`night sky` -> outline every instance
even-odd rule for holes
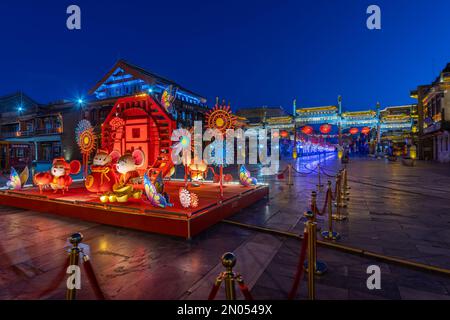
[[[372,109],[378,100],[383,106],[410,103],[409,91],[418,85],[431,82],[450,59],[450,0],[391,1],[338,0],[290,1],[277,0],[241,1],[150,1],[98,1],[0,1],[1,71],[0,96],[22,90],[40,103],[63,99],[74,99],[84,94],[121,58],[176,81],[186,87],[207,97],[211,106],[216,95],[231,101],[234,108],[266,105],[271,106],[281,105],[290,111],[292,99],[297,97],[297,106],[314,106],[334,104],[338,94],[342,94],[345,110]],[[71,4],[80,5],[82,13],[82,30],[70,32],[66,27],[66,8]],[[373,31],[366,29],[366,8],[371,4],[380,5],[382,12],[382,31]]]

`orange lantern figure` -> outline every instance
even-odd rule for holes
[[[370,132],[370,128],[368,127],[364,127],[361,131],[362,133],[366,135]]]
[[[281,137],[286,139],[287,138],[289,137],[289,133],[285,130],[281,131]]]
[[[352,128],[349,130],[350,134],[354,135],[358,133],[359,131],[359,129],[357,128]]]
[[[313,128],[310,126],[305,126],[301,129],[303,133],[309,135],[313,133]]]
[[[331,132],[332,126],[328,124],[323,124],[325,125],[320,126],[320,132],[323,134],[327,134]]]

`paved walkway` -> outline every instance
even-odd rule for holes
[[[64,283],[51,293],[41,296],[41,292],[50,286],[56,274],[60,271],[65,255],[66,237],[77,230],[85,235],[85,242],[91,246],[91,259],[102,287],[110,299],[203,299],[207,297],[216,276],[222,269],[219,259],[223,252],[234,251],[238,258],[236,270],[242,273],[256,299],[285,299],[292,283],[297,263],[300,244],[297,240],[260,233],[221,223],[189,241],[181,239],[106,226],[35,212],[0,207],[0,299],[64,299]],[[418,162],[416,168],[374,159],[353,159],[349,165],[350,202],[346,212],[350,219],[335,226],[342,235],[341,243],[368,250],[450,269],[450,166]],[[318,247],[318,257],[329,265],[329,272],[317,280],[317,299],[450,299],[450,277],[426,273],[329,249]],[[296,176],[292,187],[274,177],[265,180],[270,186],[270,199],[258,203],[234,216],[232,220],[298,233],[302,232],[304,221],[303,216],[318,178],[315,173]],[[381,290],[369,291],[366,286],[366,267],[372,264],[380,265],[382,271]],[[297,160],[296,168],[306,173],[316,165],[318,158]],[[79,298],[90,299],[95,298],[84,276]],[[340,164],[334,159],[327,159],[323,165],[328,173],[335,172]],[[306,298],[306,283],[302,283],[298,299]],[[319,208],[323,202],[324,192],[318,195]]]

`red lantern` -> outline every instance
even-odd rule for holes
[[[309,135],[313,133],[313,128],[310,126],[305,126],[301,129],[303,133]]]
[[[364,127],[361,131],[362,133],[366,135],[370,132],[370,128],[368,127]]]
[[[359,131],[359,129],[357,128],[352,128],[348,131],[351,132],[349,133],[353,135],[358,133]]]
[[[332,128],[332,126],[328,124],[323,124],[325,125],[320,126],[320,131],[322,134],[326,134],[330,133],[330,132]]]
[[[281,131],[281,137],[284,138],[288,138],[289,137],[289,133],[285,130]]]

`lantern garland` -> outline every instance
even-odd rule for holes
[[[88,120],[82,119],[78,124],[75,130],[75,135],[76,141],[80,149],[81,153],[83,157],[83,169],[84,167],[83,176],[85,177],[87,176],[88,168],[88,160],[90,155],[96,146],[96,137],[94,133],[94,129],[91,124]]]

